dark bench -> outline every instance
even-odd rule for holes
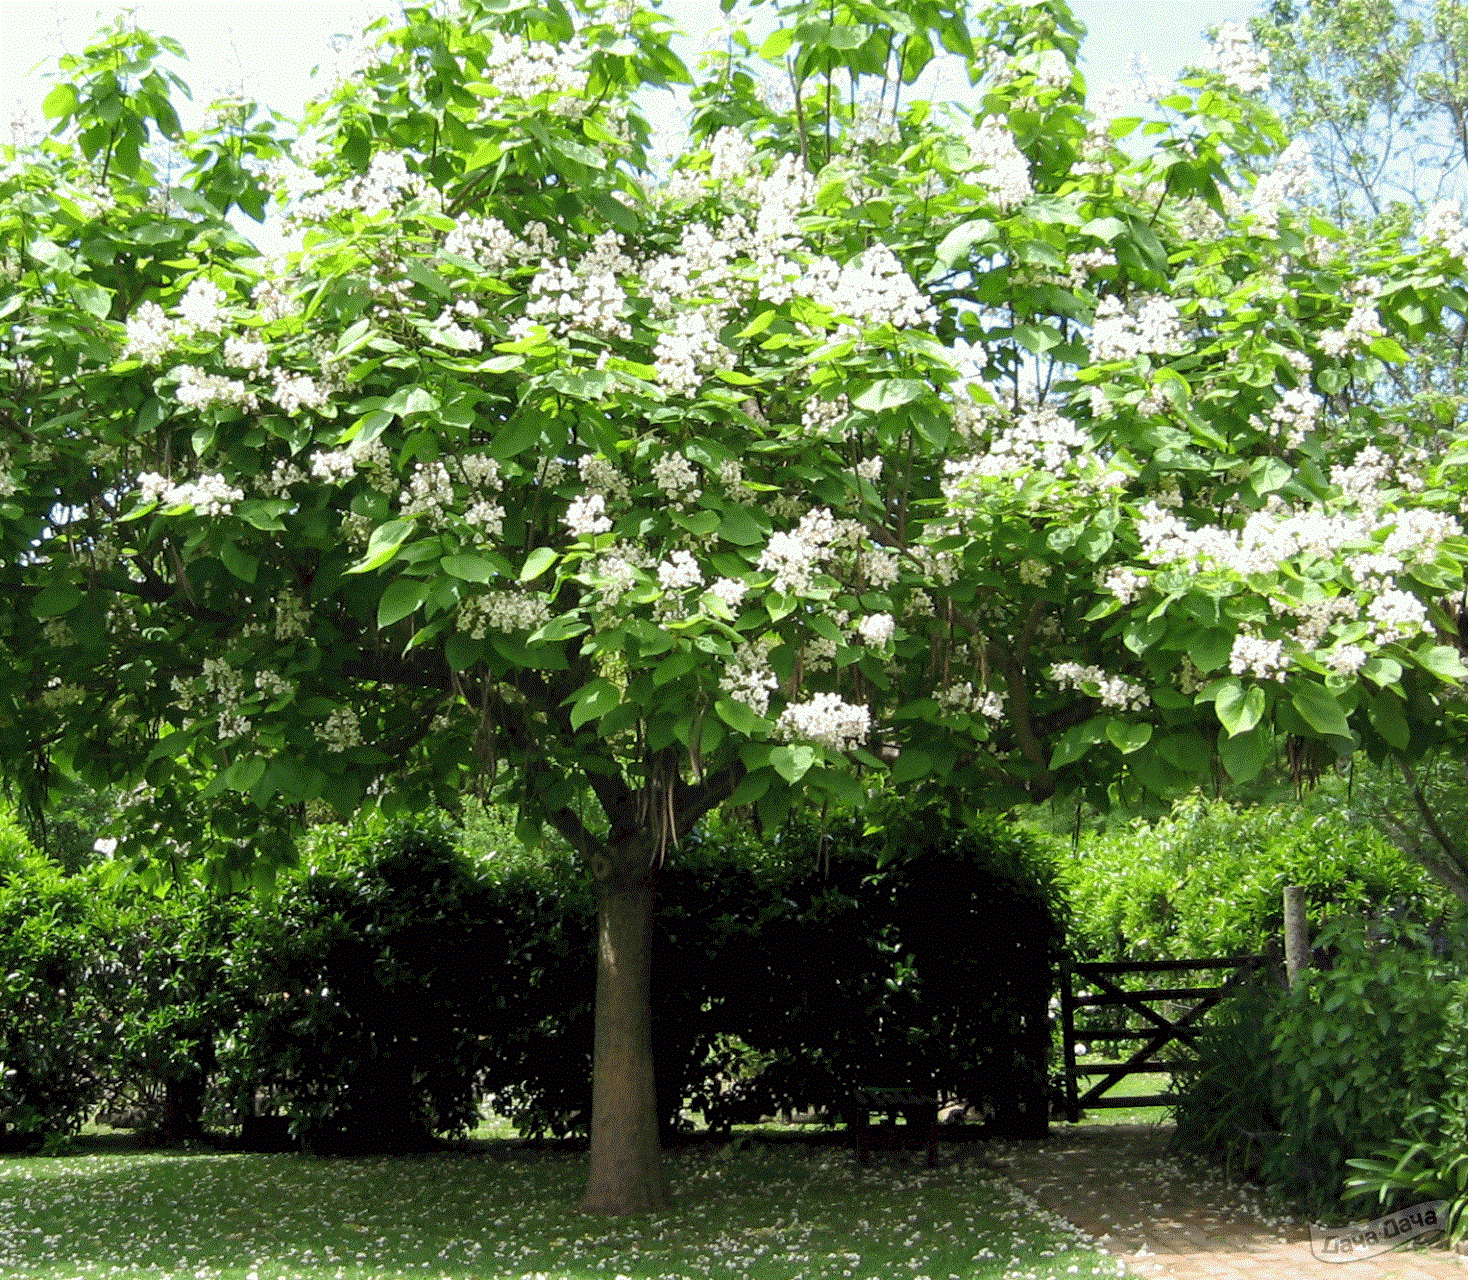
[[[910,1138],[917,1136],[925,1148],[927,1167],[934,1167],[937,1161],[938,1099],[934,1096],[910,1089],[869,1087],[851,1090],[841,1107],[842,1116],[854,1131],[858,1161],[863,1165],[867,1164],[871,1143],[871,1115],[878,1112],[885,1116],[889,1130],[898,1131],[897,1120],[899,1116],[904,1122],[900,1131]]]

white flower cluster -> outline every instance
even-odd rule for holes
[[[1338,646],[1330,652],[1321,655],[1322,660],[1329,670],[1335,674],[1348,677],[1356,674],[1364,667],[1369,657],[1366,651],[1358,645],[1346,643]]]
[[[1323,399],[1303,385],[1283,392],[1279,401],[1271,408],[1270,417],[1275,429],[1275,433],[1289,449],[1298,448],[1304,441],[1308,433],[1315,428],[1324,405]]]
[[[1102,706],[1119,710],[1143,710],[1149,705],[1150,699],[1144,686],[1132,683],[1119,676],[1109,675],[1098,667],[1066,662],[1053,665],[1050,672],[1051,677],[1062,689],[1071,688],[1086,693],[1085,685],[1096,685]]]
[[[934,696],[941,709],[948,714],[978,714],[989,720],[998,721],[1003,719],[1005,711],[1003,695],[995,691],[976,690],[970,681],[939,689]]]
[[[1440,245],[1453,256],[1460,259],[1468,258],[1468,226],[1465,226],[1461,210],[1455,201],[1437,201],[1425,216],[1418,232],[1420,241],[1425,245]]]
[[[452,511],[455,505],[453,483],[446,467],[441,461],[430,463],[418,463],[407,486],[398,496],[403,517],[425,516],[432,520],[440,519]]]
[[[327,750],[334,753],[340,753],[360,745],[362,741],[358,718],[354,712],[347,708],[339,708],[332,709],[321,729],[320,737]]]
[[[591,105],[585,96],[589,73],[582,65],[589,52],[578,38],[562,46],[530,41],[498,32],[485,66],[489,82],[503,97],[530,100],[544,94],[556,97],[550,108],[555,115],[579,119]]]
[[[274,701],[289,694],[292,687],[290,681],[275,671],[267,670],[262,670],[256,673],[255,682],[255,688],[270,701]]]
[[[937,312],[886,245],[877,243],[841,267],[829,258],[818,258],[808,266],[800,284],[802,295],[828,307],[837,315],[856,322],[855,327],[846,322],[837,329],[838,337],[855,337],[862,330],[884,325],[899,329],[928,325],[936,322]]]
[[[944,495],[951,511],[957,512],[979,495],[982,480],[1009,476],[1024,470],[1040,470],[1057,477],[1074,472],[1090,453],[1090,439],[1079,426],[1047,404],[1026,410],[1014,422],[1002,424],[996,429],[988,451],[966,460],[950,460],[945,465]]]
[[[198,278],[191,282],[178,304],[179,319],[188,331],[212,333],[218,329],[226,301],[226,295],[220,287],[207,279]]]
[[[1003,122],[993,117],[985,119],[967,139],[970,152],[970,162],[976,171],[967,175],[966,182],[984,188],[1001,212],[1009,212],[1023,205],[1033,194],[1028,162],[1015,144],[1013,134]]]
[[[709,589],[709,593],[721,601],[731,613],[736,611],[747,593],[748,587],[743,581],[720,576]]]
[[[443,252],[471,261],[488,274],[497,275],[513,263],[542,260],[551,256],[555,244],[545,224],[533,222],[526,226],[523,239],[515,235],[500,219],[464,213],[456,219],[454,228],[447,233],[443,245]]]
[[[834,544],[851,536],[850,522],[836,520],[828,509],[822,508],[806,514],[792,533],[777,532],[772,535],[761,556],[757,566],[761,571],[774,571],[773,589],[778,593],[801,595],[808,592],[819,566],[829,558]]]
[[[260,375],[265,374],[270,362],[269,347],[252,331],[242,335],[229,335],[224,341],[224,361],[231,366]]]
[[[1231,648],[1229,668],[1232,675],[1252,675],[1260,679],[1284,680],[1289,664],[1282,640],[1269,640],[1254,635],[1240,634],[1235,639]]]
[[[1144,299],[1133,315],[1122,300],[1109,295],[1098,304],[1091,334],[1091,359],[1096,362],[1130,359],[1139,355],[1174,355],[1182,351],[1185,345],[1178,310],[1170,300],[1156,296]]]
[[[425,194],[429,189],[422,177],[410,171],[403,153],[380,151],[372,156],[364,173],[330,190],[323,187],[324,180],[305,167],[285,171],[284,177],[289,199],[286,216],[288,225],[298,226],[309,223],[322,222],[341,212],[360,213],[370,218],[379,218],[391,213],[410,200]]]
[[[479,351],[483,349],[483,336],[475,329],[457,322],[459,318],[472,320],[480,318],[481,312],[477,304],[467,299],[460,299],[451,306],[444,308],[437,318],[428,326],[426,336],[436,345],[459,351]]]
[[[290,416],[296,416],[303,408],[319,412],[326,408],[330,400],[329,391],[317,383],[313,377],[304,373],[291,373],[276,369],[273,374],[273,386],[271,397],[282,411]]]
[[[766,716],[771,693],[778,688],[778,681],[768,666],[768,655],[775,642],[774,637],[764,636],[753,642],[741,644],[727,663],[718,685],[731,699],[748,707],[761,717]]]
[[[1314,184],[1314,172],[1305,141],[1297,138],[1281,153],[1274,168],[1259,180],[1253,193],[1251,205],[1259,231],[1271,235],[1276,234],[1280,212],[1293,201],[1302,200],[1310,194]]]
[[[1073,289],[1078,290],[1084,287],[1091,277],[1102,271],[1117,266],[1116,254],[1106,249],[1094,249],[1071,254],[1067,261],[1069,286]]]
[[[467,632],[475,639],[483,639],[490,629],[505,633],[536,630],[551,618],[549,601],[542,595],[510,590],[489,592],[473,596],[462,603],[458,615],[458,628]]]
[[[1221,25],[1214,40],[1212,55],[1212,68],[1218,72],[1229,86],[1243,93],[1269,92],[1268,56],[1255,46],[1248,30],[1239,24],[1229,22]]]
[[[870,713],[867,707],[846,703],[835,693],[817,693],[806,703],[793,703],[786,706],[776,722],[773,736],[783,741],[810,741],[839,752],[853,749],[861,745],[869,735],[871,727]]]
[[[175,395],[181,405],[195,409],[206,409],[216,405],[235,409],[254,410],[258,404],[258,397],[245,383],[219,375],[206,372],[190,364],[175,366],[172,373],[177,380]]]
[[[894,639],[895,631],[895,621],[890,613],[877,613],[863,617],[857,627],[857,633],[862,643],[871,648],[883,648]]]
[[[1115,567],[1106,572],[1101,588],[1111,594],[1124,605],[1129,604],[1148,588],[1150,580],[1147,576],[1126,567]]]
[[[1427,608],[1420,599],[1408,592],[1391,588],[1377,596],[1367,607],[1367,619],[1373,624],[1375,643],[1385,645],[1414,636],[1423,630],[1427,621]]]
[[[210,710],[217,709],[218,733],[221,739],[239,737],[248,731],[248,722],[241,712],[245,694],[243,674],[225,659],[213,658],[203,660],[202,673],[204,685],[213,696],[210,702]],[[175,692],[181,692],[179,686],[175,683]],[[187,697],[186,706],[193,698]]]
[[[630,496],[630,486],[624,473],[611,461],[599,454],[585,454],[578,460],[578,469],[581,480],[589,493],[599,494],[612,501],[624,501]]]
[[[704,584],[702,572],[693,554],[686,550],[674,550],[670,557],[659,564],[657,570],[659,582],[664,591],[682,591],[694,588],[702,588]]]
[[[849,399],[843,392],[830,401],[811,395],[802,406],[802,429],[807,435],[818,438],[838,441],[844,439],[843,425],[852,412]],[[879,472],[881,460],[877,459]]]
[[[365,445],[355,440],[344,449],[317,453],[312,456],[310,470],[313,477],[331,483],[344,483],[353,477],[359,468],[367,469],[383,482],[373,485],[389,493],[396,484],[388,485],[391,478],[390,459],[386,447],[377,439]]]
[[[575,538],[591,537],[611,531],[613,521],[605,515],[605,497],[600,493],[594,493],[574,499],[570,504],[563,521],[569,533]]]
[[[1340,357],[1353,348],[1365,348],[1373,339],[1382,335],[1383,331],[1380,315],[1374,303],[1375,287],[1365,291],[1367,296],[1358,298],[1354,301],[1351,315],[1342,329],[1334,329],[1323,332],[1318,340],[1321,351],[1329,356]],[[1376,281],[1369,281],[1370,286],[1376,286]]]
[[[598,555],[588,568],[588,576],[597,593],[597,603],[603,609],[610,610],[616,607],[624,594],[638,584],[640,571],[647,565],[647,557],[641,548],[629,543],[620,544]]]
[[[205,516],[227,515],[233,510],[233,504],[244,500],[243,491],[230,485],[220,473],[207,473],[197,479],[177,486],[158,473],[146,472],[138,477],[139,499],[143,504],[157,503],[166,508],[192,506],[196,513]]]
[[[171,319],[156,302],[141,303],[125,322],[126,338],[122,358],[136,358],[147,364],[159,364],[166,353],[181,343],[202,333],[211,336],[216,334],[221,324],[226,297],[222,290],[210,280],[199,278],[192,281],[179,301],[177,319]]]
[[[583,274],[574,269],[563,258],[554,262],[544,261],[532,281],[527,300],[525,318],[512,327],[512,335],[523,337],[534,323],[543,324],[553,332],[565,338],[575,333],[630,339],[632,331],[623,318],[627,307],[626,293],[611,272],[602,270]]]
[[[670,500],[675,509],[681,510],[686,504],[696,501],[701,493],[698,471],[681,453],[668,452],[656,459],[651,466],[652,476],[657,486]]]
[[[708,372],[733,367],[735,354],[720,341],[719,332],[723,325],[723,311],[714,307],[696,307],[680,311],[674,318],[672,330],[659,334],[654,353],[654,366],[657,382],[669,395],[694,397]]]

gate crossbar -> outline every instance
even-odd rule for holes
[[[1170,1094],[1107,1100],[1103,1095],[1128,1075],[1142,1071],[1172,1074],[1190,1067],[1182,1063],[1151,1062],[1151,1056],[1173,1040],[1196,1046],[1197,1021],[1258,969],[1265,961],[1262,955],[1193,960],[1141,962],[1081,962],[1064,965],[1062,988],[1062,1016],[1065,1060],[1067,1117],[1073,1124],[1087,1105],[1098,1107],[1157,1105],[1173,1100]],[[1101,995],[1082,999],[1086,1007],[1123,1006],[1153,1024],[1153,1028],[1134,1033],[1145,1041],[1125,1062],[1100,1064],[1082,1072],[1076,1065],[1074,1013],[1078,1003],[1074,990],[1076,977],[1100,989]],[[1108,979],[1128,973],[1216,969],[1232,969],[1225,981],[1214,988],[1189,987],[1130,992]],[[1183,995],[1198,1000],[1183,1016],[1173,1019],[1147,1005],[1148,999],[1175,999]],[[1079,1094],[1078,1076],[1102,1075],[1102,1079]]]

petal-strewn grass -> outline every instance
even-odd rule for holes
[[[704,1148],[668,1153],[678,1204],[665,1214],[620,1220],[591,1219],[573,1210],[584,1175],[584,1155],[496,1151],[399,1158],[320,1160],[291,1155],[118,1153],[0,1161],[0,1276],[58,1280],[333,1280],[499,1280],[703,1280],[714,1276],[756,1280],[892,1280],[1026,1280],[1119,1274],[1116,1261],[1091,1249],[992,1171],[953,1160],[934,1170],[878,1159],[868,1170],[855,1169],[849,1151],[827,1148]]]

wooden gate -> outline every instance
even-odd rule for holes
[[[1195,1047],[1203,1016],[1265,963],[1264,955],[1208,959],[1141,962],[1076,962],[1063,965],[1061,989],[1067,1119],[1074,1124],[1084,1109],[1165,1106],[1176,1100],[1173,1093],[1107,1098],[1106,1093],[1130,1073],[1172,1073],[1197,1068],[1197,1061],[1157,1061],[1155,1055],[1172,1040]],[[1124,990],[1116,981],[1123,975],[1135,973],[1174,973],[1210,970],[1231,970],[1220,985]],[[1141,1027],[1076,1029],[1076,1010],[1119,1006],[1140,1017],[1147,1024]],[[1126,1060],[1077,1066],[1076,1043],[1091,1044],[1130,1041],[1144,1042]],[[1180,1016],[1170,1016],[1152,1003],[1175,1003],[1194,1001]],[[1103,1077],[1080,1093],[1078,1077]]]

